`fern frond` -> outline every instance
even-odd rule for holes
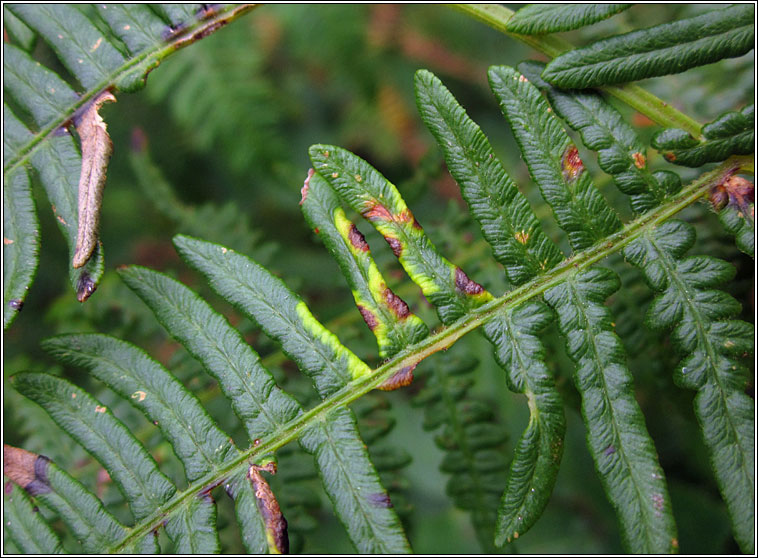
[[[344,202],[367,219],[387,241],[399,261],[411,278],[421,289],[424,295],[436,308],[443,323],[448,324],[456,320],[467,311],[491,300],[493,296],[467,276],[463,270],[440,255],[408,208],[396,188],[368,163],[350,152],[336,146],[316,145],[310,147],[309,152],[315,171],[327,180]]]
[[[110,475],[129,502],[132,513],[137,520],[144,518],[171,498],[176,490],[172,483],[158,469],[154,460],[126,427],[112,415],[110,410],[83,390],[64,380],[50,375],[35,373],[24,373],[13,377],[13,385],[15,389],[44,408],[57,424],[107,467]]]
[[[560,251],[544,233],[525,198],[517,189],[494,154],[485,136],[441,82],[429,72],[419,71],[416,76],[416,94],[420,113],[443,151],[451,173],[461,185],[462,192],[493,251],[513,283],[520,284],[557,264],[562,258]],[[527,395],[530,411],[530,421],[518,444],[510,470],[498,517],[495,541],[499,546],[526,532],[538,518],[546,505],[555,482],[562,453],[565,420],[560,399],[550,374],[544,364],[544,349],[535,334],[553,320],[550,312],[543,304],[535,303],[498,313],[484,327],[485,335],[495,348],[495,357],[505,371],[509,389]]]
[[[434,443],[447,453],[439,468],[450,475],[446,490],[456,507],[468,511],[482,550],[494,552],[493,539],[497,508],[506,481],[505,476],[507,461],[503,448],[507,434],[495,419],[495,411],[488,401],[473,396],[469,390],[475,381],[473,377],[478,365],[477,359],[454,348],[452,354],[431,371],[427,370],[420,376],[426,381],[423,389],[413,400],[413,405],[425,407],[423,428],[430,431],[439,430]]]
[[[535,62],[524,62],[517,67],[533,84],[546,93],[552,108],[571,128],[579,132],[585,145],[589,148],[598,152],[598,164],[602,170],[611,175],[620,191],[630,196],[631,207],[637,213],[643,213],[654,208],[681,189],[681,181],[675,173],[664,171],[653,173],[647,167],[646,148],[631,126],[625,122],[619,112],[599,93],[591,91],[564,91],[551,86],[539,76],[546,65]]]
[[[119,271],[125,282],[151,309],[159,321],[205,368],[219,383],[220,388],[230,401],[235,413],[243,423],[250,439],[254,440],[273,431],[277,426],[290,420],[300,412],[299,406],[293,398],[275,386],[274,378],[262,365],[257,354],[228,322],[195,293],[180,283],[164,275],[145,268],[133,266]]]
[[[724,228],[735,237],[737,247],[743,252],[753,258],[755,257],[754,243],[755,239],[755,219],[754,184],[743,178],[737,176],[727,178],[723,183],[715,187],[711,193],[711,201],[715,209],[723,205],[719,212],[719,219]]]
[[[15,542],[23,553],[30,554],[42,554],[48,555],[64,553],[59,539],[46,522],[42,520],[39,513],[33,506],[27,493],[16,483],[12,483],[9,490],[4,490],[4,505],[3,510],[4,524],[8,538]],[[22,451],[4,445],[4,454],[16,451]],[[3,468],[8,471],[7,461]]]
[[[658,463],[656,450],[645,427],[643,415],[634,397],[631,374],[626,365],[626,357],[622,344],[614,332],[610,312],[602,303],[621,285],[617,275],[609,269],[594,267],[545,292],[545,299],[556,311],[560,328],[566,339],[567,353],[576,363],[575,383],[582,396],[582,410],[587,428],[588,445],[604,488],[619,516],[625,545],[634,553],[674,553],[678,547],[676,530],[663,471]]]
[[[517,444],[499,510],[495,542],[499,546],[524,534],[540,517],[549,499],[556,480],[563,451],[563,442],[566,426],[561,398],[555,387],[553,376],[545,364],[545,349],[536,334],[546,327],[553,319],[552,313],[542,302],[530,302],[497,314],[484,326],[485,334],[495,347],[495,358],[506,373],[509,390],[526,395],[530,412],[529,422]]]
[[[322,240],[338,263],[352,290],[356,304],[365,322],[377,338],[380,356],[384,358],[391,357],[401,349],[420,340],[428,334],[428,328],[408,307],[403,300],[390,290],[371,256],[369,246],[362,234],[353,223],[348,220],[331,186],[318,174],[310,172],[303,189],[302,210],[306,219]]]
[[[486,137],[436,76],[426,70],[419,70],[415,77],[417,103],[420,115],[444,152],[449,171],[459,184],[463,196],[481,227],[483,235],[492,248],[495,258],[503,265],[510,280],[518,286],[546,269],[554,267],[563,257],[560,251],[543,232],[526,199],[513,182],[494,153]]]
[[[744,54],[754,48],[754,8],[746,4],[736,4],[697,16],[636,31],[597,41],[587,46],[564,53],[549,63],[542,75],[545,80],[561,89],[586,88],[632,81],[684,71],[691,68]]]
[[[4,328],[9,325],[23,305],[28,287],[32,281],[37,269],[37,256],[39,248],[39,234],[37,218],[33,199],[31,193],[28,174],[24,168],[4,177],[3,192],[3,236],[4,240],[3,251],[3,322]],[[5,118],[9,116],[6,109]]]
[[[531,4],[519,9],[508,21],[506,27],[510,32],[527,35],[549,33],[572,30],[593,24],[608,18],[629,8],[632,4]]]
[[[536,87],[517,71],[506,66],[491,67],[489,73],[490,85],[500,104],[501,110],[509,122],[534,182],[538,185],[546,201],[552,208],[559,226],[567,232],[572,248],[576,251],[586,248],[618,229],[621,225],[618,217],[592,183],[590,175],[585,170],[576,148]]]
[[[95,553],[114,546],[127,532],[127,528],[120,524],[104,507],[101,501],[67,473],[43,456],[5,445],[4,450],[4,473],[28,493],[56,512],[77,537],[86,552]],[[153,535],[149,534],[147,539],[154,539]],[[133,545],[128,550],[136,550]],[[16,462],[15,467],[10,461]],[[16,541],[20,546],[22,541]]]
[[[188,481],[193,482],[212,471],[236,453],[228,435],[221,431],[210,418],[197,399],[181,385],[179,381],[159,364],[143,352],[132,345],[105,335],[89,334],[85,335],[63,335],[45,340],[42,345],[44,349],[64,363],[85,368],[123,398],[142,410],[150,421],[160,426],[184,466]]]
[[[696,390],[695,409],[711,459],[715,476],[730,515],[736,539],[744,552],[752,553],[754,545],[753,521],[755,510],[753,400],[744,393],[748,371],[738,362],[738,356],[753,353],[754,331],[750,324],[730,318],[739,312],[739,303],[724,292],[710,289],[733,276],[734,267],[713,257],[697,256],[683,257],[695,242],[694,228],[682,221],[670,221],[653,230],[647,232],[624,250],[625,257],[643,271],[652,289],[659,293],[648,311],[647,322],[656,329],[673,329],[672,336],[677,347],[685,357],[675,375],[675,381],[683,387]]]
[[[322,398],[327,398],[352,380],[365,376],[372,371],[313,317],[303,301],[295,295],[277,278],[248,258],[221,246],[179,235],[175,239],[177,249],[185,260],[207,276],[213,289],[237,306],[260,326],[267,335],[277,341],[285,352],[311,380]],[[335,506],[337,514],[357,548],[363,552],[406,552],[410,549],[387,495],[359,437],[353,413],[341,408],[310,427],[300,440],[304,448],[316,456],[326,491]]]
[[[731,111],[721,115],[715,120],[703,126],[701,141],[691,136],[684,130],[668,128],[659,132],[652,138],[652,145],[661,152],[668,161],[675,164],[690,167],[699,167],[706,163],[722,161],[733,155],[747,155],[754,152],[754,130],[755,126],[754,103],[739,111]]]
[[[32,32],[40,35],[50,46],[81,88],[81,95],[55,73],[36,61],[23,49],[10,44],[3,44],[4,86],[16,105],[29,116],[29,125],[15,118],[4,118],[4,132],[14,140],[4,144],[8,150],[4,155],[4,184],[19,181],[17,173],[24,173],[29,165],[38,172],[69,248],[70,256],[74,259],[79,221],[97,223],[99,206],[78,208],[78,188],[83,159],[69,131],[70,125],[81,126],[81,115],[104,90],[133,91],[144,86],[146,74],[163,59],[177,49],[192,43],[248,10],[250,6],[223,6],[213,13],[183,11],[185,18],[180,31],[173,32],[159,16],[146,5],[117,6],[105,4],[96,10],[69,5],[45,5],[13,4],[3,8]],[[78,261],[69,267],[70,281],[81,303],[95,291],[103,272],[103,254],[98,242],[93,241],[94,251],[84,264]],[[14,279],[27,290],[33,278],[37,258],[33,247],[24,246],[23,257],[16,260],[22,265],[14,272]],[[37,230],[35,222],[27,217],[25,227]],[[13,314],[4,313],[4,322],[7,327]],[[6,213],[16,208],[5,205]],[[25,128],[26,134],[16,133]],[[18,251],[18,246],[9,250]]]

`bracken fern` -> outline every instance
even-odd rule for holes
[[[66,379],[47,373],[23,372],[12,377],[13,388],[42,407],[65,432],[101,463],[129,506],[130,516],[116,515],[80,481],[44,456],[7,445],[4,451],[6,537],[20,552],[61,553],[65,545],[35,506],[63,522],[87,552],[158,553],[161,529],[177,554],[221,552],[215,500],[221,486],[233,501],[242,543],[250,553],[289,551],[288,526],[279,504],[287,490],[266,478],[279,467],[283,477],[294,463],[290,441],[312,457],[324,490],[357,551],[394,554],[412,551],[399,514],[383,481],[408,461],[404,454],[374,445],[391,424],[382,421],[367,392],[409,386],[418,364],[480,326],[510,392],[524,395],[530,416],[509,463],[502,449],[506,438],[491,407],[470,395],[477,359],[452,355],[435,370],[424,370],[425,386],[415,403],[425,406],[425,428],[443,428],[436,442],[447,453],[441,468],[452,475],[448,490],[455,505],[469,511],[482,547],[489,551],[524,536],[546,509],[560,470],[566,427],[563,398],[541,334],[555,322],[573,366],[589,452],[604,491],[615,512],[625,547],[631,553],[676,553],[679,544],[668,484],[635,394],[634,380],[608,299],[621,288],[619,253],[642,274],[655,295],[645,321],[655,331],[669,331],[682,360],[673,373],[676,385],[694,391],[695,411],[737,542],[745,553],[754,552],[754,408],[743,358],[753,353],[753,326],[738,319],[740,303],[717,287],[733,277],[733,265],[709,255],[686,255],[695,243],[695,228],[673,216],[707,195],[740,249],[753,257],[753,185],[738,175],[752,169],[754,106],[726,113],[704,127],[636,87],[616,83],[672,73],[748,52],[753,42],[752,7],[740,5],[598,41],[576,50],[547,33],[584,27],[625,10],[629,5],[528,7],[514,16],[502,6],[460,6],[461,10],[556,57],[552,62],[490,67],[489,84],[534,181],[571,248],[568,256],[546,231],[481,130],[438,77],[426,70],[416,72],[415,87],[417,106],[511,288],[494,294],[441,254],[395,186],[367,161],[337,145],[313,144],[300,202],[304,218],[336,261],[351,290],[359,313],[376,339],[381,364],[373,369],[319,322],[302,299],[253,258],[219,243],[180,234],[173,238],[178,255],[291,359],[313,386],[310,407],[281,386],[237,328],[192,289],[165,274],[137,265],[120,268],[120,278],[149,308],[161,325],[216,382],[246,435],[242,448],[213,420],[198,396],[142,349],[111,336],[93,333],[59,335],[45,340],[42,347],[63,364],[83,368],[156,425],[183,466],[186,488],[166,474],[134,433],[99,399]],[[247,10],[249,6],[168,5],[92,7],[9,5],[5,16],[13,42],[4,45],[6,88],[13,100],[4,106],[4,323],[7,328],[20,308],[36,269],[39,232],[30,191],[30,165],[45,188],[75,261],[78,229],[97,224],[97,208],[76,206],[82,157],[68,127],[80,133],[85,162],[93,145],[82,132],[86,112],[98,107],[104,92],[132,91],[143,85],[146,73],[173,50],[196,41]],[[433,331],[389,285],[352,216],[357,213],[382,236],[413,283],[436,310],[443,327]],[[690,167],[719,163],[684,186],[677,172],[650,170],[644,143],[609,99],[609,93],[666,126],[651,142],[669,162]],[[635,216],[625,223],[594,182],[564,124],[575,131],[627,199]],[[93,294],[103,270],[103,251],[97,243],[84,265],[71,264],[69,277],[81,301]],[[80,96],[62,77],[36,63],[29,53],[36,35],[47,41],[84,91]],[[184,207],[162,208],[170,217],[203,229]],[[153,168],[139,141],[132,160],[142,170]],[[358,429],[356,414],[374,418],[374,429]],[[158,173],[141,177],[165,187]]]

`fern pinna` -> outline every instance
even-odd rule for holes
[[[83,484],[43,455],[4,446],[6,538],[23,553],[60,553],[65,546],[47,519],[61,519],[86,552],[157,553],[163,537],[177,554],[221,552],[215,498],[225,492],[233,501],[243,546],[251,553],[288,552],[288,524],[280,504],[287,489],[268,482],[291,441],[312,457],[326,493],[354,548],[365,553],[406,553],[412,550],[396,508],[348,405],[375,389],[392,390],[409,385],[420,362],[481,326],[509,391],[526,396],[529,418],[508,465],[502,451],[505,438],[488,406],[475,404],[467,392],[476,358],[453,356],[435,370],[424,370],[425,387],[416,399],[427,408],[427,428],[444,427],[437,441],[448,453],[441,468],[453,474],[448,490],[457,506],[469,510],[483,548],[491,550],[524,536],[547,507],[560,469],[567,423],[562,394],[541,335],[553,322],[565,341],[594,468],[617,518],[625,548],[632,553],[675,553],[680,545],[666,479],[634,391],[634,381],[607,299],[621,287],[619,273],[598,263],[619,252],[642,273],[656,295],[646,314],[649,327],[667,331],[683,359],[674,373],[675,384],[694,391],[695,411],[736,539],[744,553],[754,552],[754,401],[744,392],[749,379],[742,358],[753,352],[753,326],[738,319],[740,304],[716,287],[733,277],[733,266],[712,256],[686,255],[695,243],[694,227],[671,217],[707,194],[740,249],[753,257],[753,185],[738,175],[750,168],[754,108],[731,111],[703,127],[671,109],[653,111],[665,127],[652,141],[670,163],[688,166],[721,163],[685,186],[676,172],[650,170],[645,145],[606,96],[652,100],[620,82],[674,72],[748,51],[752,40],[751,11],[741,5],[604,40],[561,54],[562,41],[534,36],[586,26],[627,9],[629,5],[533,7],[503,17],[504,8],[465,6],[460,9],[556,56],[552,62],[490,67],[489,84],[534,181],[569,244],[568,256],[545,229],[477,125],[436,75],[421,69],[414,78],[417,106],[511,288],[496,295],[440,253],[394,185],[364,159],[336,145],[313,145],[299,203],[306,221],[334,257],[353,294],[357,310],[376,339],[381,364],[373,369],[317,320],[304,301],[256,261],[223,245],[180,234],[173,239],[181,258],[205,277],[213,290],[251,320],[310,380],[318,404],[308,408],[280,385],[239,331],[195,292],[170,276],[137,265],[121,268],[119,276],[218,385],[248,437],[241,449],[211,417],[198,397],[170,371],[134,345],[104,334],[65,334],[45,340],[44,348],[62,363],[83,368],[142,413],[166,438],[184,469],[186,488],[165,474],[143,444],[101,401],[63,377],[30,371],[13,376],[13,388],[38,404],[103,466],[129,505],[130,515],[115,513]],[[225,7],[163,5],[149,8],[107,5],[96,25],[88,12],[66,7],[12,6],[9,16],[18,46],[4,45],[9,91],[28,113],[26,122],[5,105],[6,157],[5,189],[6,326],[19,309],[36,267],[37,233],[27,160],[45,186],[69,244],[72,282],[83,300],[93,292],[104,265],[98,240],[86,250],[77,242],[84,224],[95,230],[109,141],[96,111],[114,90],[138,87],[150,67],[171,50],[204,36],[244,10]],[[436,310],[443,327],[434,332],[388,284],[351,215],[361,216],[382,236],[413,283]],[[563,123],[575,130],[628,200],[635,217],[627,223],[596,187]],[[44,36],[87,91],[81,98],[56,75],[37,66],[25,49],[27,32]],[[61,126],[72,119],[82,141],[82,156]],[[99,34],[105,22],[115,34],[108,39]],[[86,140],[85,123],[99,139]],[[69,30],[80,24],[85,31],[72,37]],[[81,172],[95,178],[72,183]]]

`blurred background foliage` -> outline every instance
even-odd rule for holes
[[[268,5],[163,62],[149,77],[147,89],[102,109],[115,147],[108,176],[101,233],[108,271],[98,291],[82,306],[68,288],[64,245],[39,187],[36,191],[43,237],[38,274],[23,311],[4,337],[4,379],[21,370],[46,370],[66,375],[96,395],[139,435],[167,473],[181,479],[181,468],[168,445],[143,417],[80,370],[59,367],[38,348],[41,338],[64,332],[98,331],[131,341],[147,350],[199,394],[211,414],[243,447],[249,444],[213,381],[162,329],[140,301],[119,281],[113,270],[121,264],[142,264],[174,275],[210,300],[247,337],[285,388],[309,403],[308,385],[272,344],[181,263],[172,247],[171,236],[183,232],[224,244],[256,258],[286,280],[353,351],[373,365],[378,363],[373,337],[362,322],[337,267],[300,215],[299,191],[309,166],[306,148],[313,143],[334,143],[363,156],[395,183],[439,250],[494,293],[508,288],[502,269],[494,262],[414,107],[413,73],[421,67],[436,72],[480,126],[556,241],[562,239],[531,182],[486,83],[486,67],[542,57],[522,44],[443,6],[385,5]],[[395,392],[370,394],[355,404],[363,434],[418,553],[474,553],[495,551],[486,535],[505,482],[503,472],[528,416],[524,399],[509,393],[487,343],[475,332],[444,354],[435,355],[420,365],[413,386]],[[626,345],[641,405],[668,478],[683,553],[737,553],[692,410],[692,393],[674,387],[671,375],[676,359],[667,339],[646,331],[640,311],[652,298],[637,272],[617,258],[604,262],[620,273],[625,287],[611,299],[619,335]],[[542,336],[567,407],[568,430],[563,461],[555,491],[542,519],[528,534],[500,551],[526,553],[618,553],[622,550],[613,512],[604,497],[587,450],[571,368],[554,326]],[[293,448],[284,450],[274,486],[290,524],[294,551],[348,553],[354,551],[325,503],[312,463]],[[641,84],[703,123],[754,99],[753,54]],[[4,389],[5,442],[49,456],[101,496],[110,509],[118,510],[122,498],[97,465],[38,409],[10,389]],[[737,278],[726,287],[743,305],[743,319],[753,321],[753,262],[739,253],[704,203],[683,212],[699,233],[698,253],[716,254],[738,266]],[[640,5],[600,24],[564,35],[575,43],[666,21],[708,9],[705,5]],[[439,325],[433,310],[403,274],[388,247],[369,226],[357,221],[391,285],[431,327]],[[453,449],[456,432],[443,426],[455,418],[496,425],[497,439],[487,439],[476,459],[463,462]],[[242,552],[231,507],[219,493],[219,524],[224,552]],[[594,155],[582,153],[604,195],[626,216],[628,204],[595,165]],[[646,140],[658,129],[647,119],[620,106]],[[671,168],[652,149],[648,154],[652,167]],[[468,495],[471,481],[485,486],[473,504]],[[50,60],[46,45],[38,40],[34,56]],[[701,172],[678,169],[686,181]]]

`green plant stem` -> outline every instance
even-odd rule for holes
[[[84,106],[103,90],[111,87],[129,74],[139,71],[146,75],[153,69],[159,65],[163,59],[180,49],[192,44],[258,6],[254,4],[243,4],[224,7],[211,17],[188,27],[186,31],[174,39],[158,44],[153,48],[127,60],[125,64],[120,67],[95,86],[86,91],[66,112],[55,119],[42,129],[12,158],[4,166],[4,175],[8,175],[17,167],[24,164],[49,135],[68,123],[74,116],[77,110]]]
[[[732,157],[711,171],[704,174],[663,205],[627,224],[623,229],[597,244],[575,255],[543,275],[470,312],[457,321],[404,350],[369,374],[356,379],[317,406],[299,416],[263,438],[259,443],[190,486],[133,528],[129,534],[117,547],[108,550],[117,553],[161,525],[165,518],[187,500],[222,483],[236,471],[295,440],[316,423],[325,421],[329,414],[338,408],[346,406],[383,383],[401,369],[418,363],[434,353],[448,348],[466,334],[482,325],[505,306],[514,307],[565,281],[570,276],[617,252],[647,231],[661,224],[708,193],[712,187],[731,175],[753,164],[752,156]]]
[[[639,86],[630,84],[615,86],[605,86],[598,88],[604,92],[615,97],[663,127],[683,129],[697,139],[701,139],[701,131],[702,125],[693,119]],[[500,5],[482,4],[453,4],[451,7],[490,26],[499,31],[528,45],[536,50],[553,58],[566,51],[574,49],[574,45],[554,35],[520,35],[507,30],[506,24],[515,12]]]

